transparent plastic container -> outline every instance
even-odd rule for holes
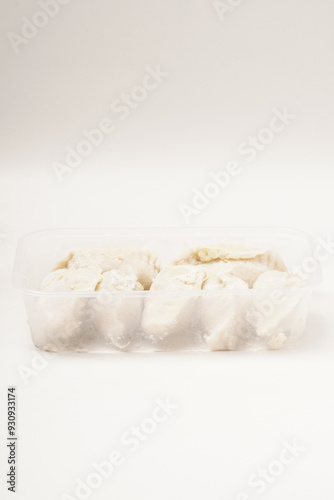
[[[306,263],[314,258],[314,242],[306,233],[285,228],[108,228],[104,229],[62,229],[38,231],[21,237],[18,245],[13,278],[14,286],[23,290],[28,319],[34,344],[39,348],[50,351],[103,352],[145,352],[175,350],[200,351],[227,350],[264,350],[295,347],[299,342],[306,322],[312,290],[321,280],[320,265],[308,273]],[[269,248],[278,252],[284,260],[290,273],[295,274],[300,267],[308,278],[299,288],[259,289],[234,289],[183,291],[77,292],[48,292],[38,290],[42,281],[58,262],[63,260],[73,247],[145,247],[160,256],[162,266],[167,265],[192,247],[238,242],[252,246]],[[174,323],[165,331],[147,332],[143,326],[143,313],[148,314],[153,303],[160,315],[172,310],[177,312]]]

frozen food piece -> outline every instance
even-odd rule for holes
[[[273,349],[282,346],[289,337],[291,331],[299,331],[299,320],[300,316],[299,312],[302,298],[302,294],[298,291],[298,287],[303,284],[301,279],[284,272],[274,271],[268,271],[260,276],[254,284],[254,290],[260,291],[262,290],[277,289],[279,294],[274,296],[269,293],[256,295],[253,300],[253,305],[248,314],[253,317],[252,321],[254,325],[257,336],[269,347]]]
[[[239,297],[232,294],[217,293],[206,297],[206,296],[200,298],[199,312],[205,333],[206,342],[211,350],[232,350],[237,348],[243,340],[243,324],[242,319],[244,304],[244,299],[248,299],[248,297]],[[229,290],[248,290],[248,285],[244,281],[237,277],[225,274],[225,271],[228,270],[228,266],[223,266],[220,271],[216,265],[216,272],[208,274],[203,286],[203,290],[220,291],[224,289]],[[210,269],[210,264],[202,267]]]
[[[65,298],[61,296],[45,296],[38,298],[36,307],[39,312],[40,322],[43,326],[43,335],[39,342],[39,345],[44,345],[44,349],[52,351],[67,350],[80,350],[96,337],[96,331],[90,317],[88,306],[88,302],[86,298],[72,296]]]
[[[152,341],[158,341],[179,334],[182,338],[178,340],[185,341],[189,340],[186,336],[191,334],[189,327],[193,319],[195,312],[196,297],[192,296],[186,297],[163,293],[154,297],[146,299],[142,322],[142,326],[146,337]],[[192,291],[201,290],[202,284],[205,278],[205,273],[200,267],[185,265],[183,266],[168,266],[159,273],[152,284],[151,289],[153,292],[178,291]]]
[[[247,283],[249,288],[253,288],[254,284],[261,274],[266,272],[268,269],[267,265],[256,261],[250,260],[248,261],[238,261],[234,262],[232,266],[231,275],[238,277]]]
[[[110,342],[119,348],[125,348],[130,344],[132,335],[139,323],[141,318],[142,308],[142,298],[135,295],[132,298],[128,293],[126,296],[113,293],[108,294],[107,292],[119,292],[142,291],[143,287],[137,280],[136,274],[132,267],[127,265],[123,265],[117,270],[113,270],[103,273],[101,282],[98,287],[98,291],[107,291],[104,295],[98,296],[95,302],[95,316],[94,323],[97,329],[107,342]]]
[[[60,269],[67,268],[71,269],[86,268],[101,268],[101,272],[105,272],[114,269],[118,269],[123,263],[123,258],[113,252],[111,248],[99,247],[88,247],[86,248],[76,248],[71,251],[65,260],[61,261],[56,267],[56,269]]]
[[[129,265],[123,265],[118,269],[105,272],[102,274],[102,278],[97,287],[97,290],[122,291],[129,291],[131,290],[142,291],[143,287],[139,281],[137,281],[137,276],[133,268]]]
[[[205,290],[217,290],[226,288],[229,289],[248,289],[248,286],[246,282],[239,278],[231,275],[225,272],[229,269],[229,266],[221,269],[217,268],[215,273],[207,272],[207,266],[203,266],[203,268],[206,272],[206,277],[204,281],[202,289]]]
[[[121,249],[119,251],[120,255],[124,255],[124,263],[129,265],[136,271],[137,279],[141,284],[145,290],[149,290],[151,286],[153,281],[159,272],[161,268],[158,257],[147,249],[135,248],[131,249],[127,248]]]
[[[287,272],[273,271],[268,271],[260,275],[254,284],[253,289],[285,288],[287,287],[291,288],[295,288],[301,286],[304,282],[297,276],[291,275]]]
[[[249,288],[252,288],[254,283],[260,275],[268,270],[267,266],[258,262],[255,262],[251,260],[247,261],[227,261],[215,260],[202,264],[203,268],[207,274],[213,274],[217,272],[221,272],[224,274],[237,277],[246,282]]]
[[[219,260],[216,260],[205,263],[195,265],[189,264],[193,267],[200,267],[205,273],[205,277],[206,281],[210,278],[217,276],[217,274],[229,275],[232,272],[234,265],[233,263]]]
[[[38,307],[40,308],[45,327],[45,331],[48,332],[48,344],[50,350],[72,349],[79,350],[96,336],[96,330],[93,324],[88,304],[87,298],[74,296],[67,297],[47,296],[38,298]],[[79,268],[77,269],[59,269],[50,273],[43,281],[40,287],[41,291],[56,292],[84,291],[89,292],[95,291],[102,278],[101,268]]]
[[[145,290],[149,289],[153,280],[160,270],[160,267],[157,256],[152,253],[148,250],[143,248],[119,247],[91,247],[89,248],[80,248],[72,250],[67,258],[58,264],[57,268],[100,267],[103,272],[119,269],[123,264],[130,265],[136,273],[137,280],[141,283]]]
[[[54,271],[47,275],[40,286],[40,290],[56,292],[79,291],[94,291],[102,278],[102,272],[101,268],[80,268],[76,269],[59,269]]]
[[[226,244],[194,247],[189,250],[179,259],[175,261],[175,264],[195,264],[209,262],[215,260],[225,260],[252,259],[260,255],[262,255],[268,250],[265,248],[254,248],[243,244],[235,243]]]
[[[282,259],[275,251],[265,248],[255,248],[240,244],[222,244],[222,245],[202,247],[196,247],[191,249],[180,258],[175,261],[174,264],[191,264],[196,265],[216,261],[222,261],[230,263],[248,263],[257,263],[262,265],[264,270],[272,270],[287,271],[286,267]],[[246,268],[245,265],[239,268],[240,273],[244,273]],[[249,282],[253,282],[253,277],[251,277]],[[258,272],[254,267],[255,274]]]
[[[205,276],[204,270],[191,266],[175,266],[171,265],[163,269],[156,277],[151,287],[151,291],[160,290],[200,290]]]

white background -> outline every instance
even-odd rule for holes
[[[20,500],[56,500],[66,493],[74,495],[76,477],[84,480],[93,470],[92,463],[104,461],[112,450],[119,449],[122,433],[152,414],[157,396],[178,403],[178,409],[91,495],[93,499],[144,500],[190,499],[234,500],[245,491],[251,500],[261,497],[247,483],[249,476],[278,458],[285,441],[297,440],[305,449],[261,495],[264,500],[333,499],[332,463],[334,402],[333,393],[333,301],[334,255],[323,265],[324,281],[314,294],[303,345],[297,350],[258,354],[216,353],[201,355],[165,354],[120,356],[58,355],[25,384],[17,372],[20,365],[31,367],[37,353],[31,342],[21,294],[12,288],[11,277],[17,241],[22,234],[38,229],[60,227],[187,226],[178,206],[192,203],[193,189],[203,189],[209,179],[209,172],[223,169],[229,160],[239,159],[243,171],[188,223],[195,226],[290,226],[306,230],[315,237],[334,238],[333,217],[333,36],[334,4],[329,0],[246,0],[220,18],[209,0],[69,1],[34,37],[14,51],[7,33],[21,34],[24,16],[31,20],[41,8],[36,1],[3,0],[1,7],[2,56],[1,101],[1,243],[0,247],[1,299],[1,374],[0,413],[2,433],[6,431],[6,386],[16,384],[18,396],[18,491],[14,497]],[[52,162],[64,162],[66,146],[76,147],[84,129],[94,129],[103,117],[115,118],[117,128],[73,171],[58,181]],[[240,144],[269,124],[274,110],[286,107],[295,118],[250,164],[236,152]],[[158,66],[169,75],[123,121],[109,110],[112,102],[141,83],[148,67]],[[14,498],[6,489],[7,453],[4,433],[0,444],[1,498]]]

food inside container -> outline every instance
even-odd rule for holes
[[[289,230],[189,229],[183,229],[103,230],[58,230],[33,233],[23,238],[19,246],[13,281],[24,290],[29,322],[34,343],[41,349],[53,351],[77,351],[81,352],[126,351],[143,352],[173,350],[209,351],[244,350],[273,350],[296,345],[301,337],[306,319],[311,291],[320,275],[297,273],[298,265],[312,250],[311,241],[303,234]],[[294,236],[296,240],[289,249],[286,242]],[[34,252],[37,248],[41,259],[37,273],[38,257]],[[43,254],[48,248],[53,250],[47,255]]]

